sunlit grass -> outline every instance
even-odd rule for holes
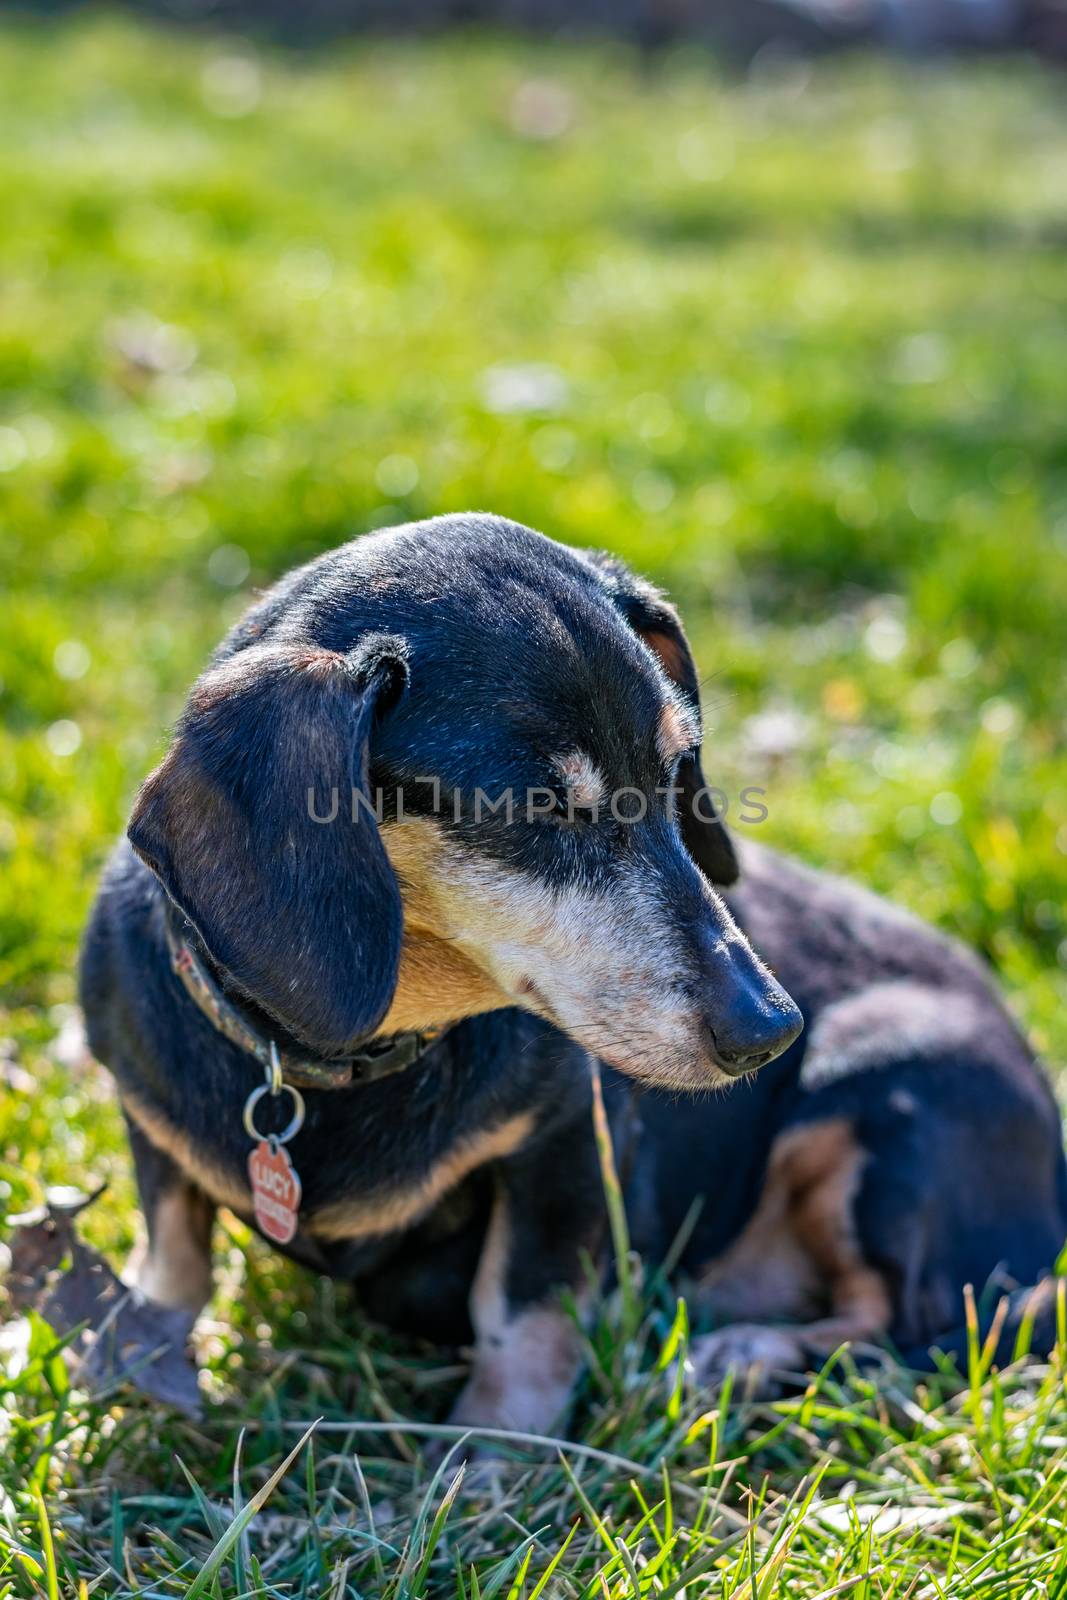
[[[106,1077],[80,1062],[71,1035],[74,953],[96,873],[204,655],[257,586],[330,545],[383,522],[475,505],[500,510],[568,540],[613,548],[669,586],[686,615],[704,675],[713,773],[729,794],[765,787],[769,820],[751,832],[870,882],[973,942],[999,964],[1013,1004],[1055,1066],[1067,1059],[1067,770],[1063,696],[1067,603],[1067,137],[1060,80],[997,63],[957,72],[839,61],[736,82],[703,57],[670,58],[649,72],[616,49],[534,47],[462,36],[429,45],[362,43],[319,57],[257,54],[243,42],[93,20],[0,32],[0,554],[0,987],[0,1196],[12,1210],[34,1202],[47,1182],[111,1180],[86,1229],[117,1260],[133,1241],[132,1189]],[[284,1268],[235,1234],[224,1240],[216,1321],[201,1334],[210,1410],[197,1428],[131,1403],[102,1410],[68,1390],[43,1330],[0,1412],[0,1592],[75,1594],[79,1576],[108,1593],[183,1593],[229,1525],[240,1427],[239,1500],[249,1501],[316,1416],[327,1420],[208,1584],[221,1593],[532,1594],[568,1539],[547,1594],[790,1593],[1014,1595],[1062,1586],[1063,1367],[978,1379],[974,1393],[856,1374],[769,1409],[688,1393],[663,1351],[685,1338],[674,1300],[655,1282],[602,1309],[571,1435],[592,1454],[536,1453],[440,1512],[450,1474],[431,1489],[414,1433],[349,1434],[344,1423],[441,1418],[457,1371],[441,1354],[394,1347],[360,1325],[346,1295]]]
[[[624,1339],[625,1314],[620,1296],[603,1304],[592,1329],[573,1439],[505,1445],[497,1462],[461,1470],[454,1459],[431,1475],[420,1452],[435,1426],[405,1419],[438,1411],[454,1384],[454,1369],[356,1330],[348,1302],[291,1275],[256,1271],[228,1311],[238,1330],[206,1328],[201,1341],[214,1396],[203,1426],[173,1421],[134,1401],[105,1409],[71,1392],[44,1325],[38,1325],[20,1379],[6,1387],[7,1473],[13,1495],[1,1536],[14,1593],[38,1593],[53,1570],[59,1593],[74,1593],[78,1574],[98,1578],[109,1595],[198,1592],[201,1579],[217,1594],[536,1595],[547,1573],[553,1595],[670,1596],[698,1582],[701,1595],[824,1595],[841,1585],[871,1595],[1017,1596],[1058,1592],[1067,1572],[1061,1507],[1067,1488],[1063,1351],[1051,1365],[990,1374],[977,1363],[971,1385],[905,1385],[891,1373],[817,1375],[797,1398],[757,1407],[728,1392],[713,1400],[674,1375],[685,1348],[661,1284],[648,1284],[637,1329]],[[315,1433],[286,1475],[278,1471],[315,1419]],[[278,1329],[276,1296],[304,1307]]]

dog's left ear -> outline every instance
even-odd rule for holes
[[[636,634],[658,660],[666,676],[678,687],[700,722],[699,681],[695,663],[677,611],[652,585],[636,577],[621,561],[610,555],[583,553],[596,568],[614,604]],[[715,813],[703,774],[699,746],[690,755],[683,756],[679,769],[678,819],[682,837],[693,860],[713,885],[724,887],[736,883],[740,870],[735,849],[722,819]]]

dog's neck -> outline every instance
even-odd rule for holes
[[[227,974],[213,959],[200,937],[177,908],[163,904],[162,921],[171,968],[189,998],[221,1035],[260,1062],[270,1079],[279,1071],[284,1082],[302,1088],[337,1089],[386,1077],[411,1066],[443,1035],[453,1017],[441,1025],[423,1023],[411,1028],[382,1029],[344,1060],[313,1057],[247,996],[239,999],[227,991]]]
[[[418,1031],[449,1024],[470,1016],[511,1006],[515,1003],[449,941],[426,928],[408,926],[405,930],[401,953],[397,986],[389,1009],[380,1026],[382,1034]]]
[[[387,823],[382,829],[382,842],[401,889],[404,929],[397,985],[390,1007],[380,1026],[384,1033],[439,1027],[479,1014],[513,1006],[515,1002],[448,937],[448,871],[439,830],[429,819],[410,819],[403,824]]]

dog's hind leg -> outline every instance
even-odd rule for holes
[[[147,1240],[133,1252],[124,1276],[147,1297],[165,1306],[182,1307],[196,1315],[212,1294],[211,1237],[216,1208],[213,1201],[179,1169],[170,1156],[156,1146],[136,1123],[127,1117],[130,1143],[134,1158],[137,1183],[147,1230]]]
[[[888,1333],[893,1312],[890,1291],[883,1274],[864,1259],[855,1223],[854,1204],[866,1158],[847,1117],[833,1117],[787,1129],[772,1146],[763,1193],[752,1219],[728,1250],[705,1271],[695,1299],[728,1325],[692,1341],[691,1362],[698,1381],[716,1381],[732,1370],[742,1376],[749,1392],[766,1395],[776,1389],[776,1375],[799,1373],[828,1357],[844,1342],[876,1342]]]
[[[1067,1230],[1067,1182],[1058,1112],[1010,1021],[995,1007],[964,995],[901,982],[872,988],[827,1010],[814,1031],[789,1122],[772,1145],[759,1205],[739,1237],[705,1272],[699,1297],[725,1326],[694,1345],[694,1365],[704,1378],[741,1368],[765,1385],[772,1369],[796,1374],[825,1359],[842,1343],[889,1340],[914,1358],[964,1322],[964,1287],[974,1286],[984,1327],[1000,1294],[1035,1283],[1051,1271]],[[959,1351],[960,1339],[952,1335],[943,1347]]]

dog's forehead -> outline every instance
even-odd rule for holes
[[[466,617],[411,645],[409,688],[392,721],[432,767],[438,754],[453,757],[470,749],[477,762],[502,773],[513,771],[512,762],[534,761],[585,793],[629,780],[635,756],[655,750],[668,690],[621,619],[607,618],[609,626],[595,630],[574,629],[557,613],[534,613],[517,630],[514,618],[473,627]]]
[[[436,519],[356,541],[313,593],[315,632],[327,629],[333,649],[350,647],[354,635],[369,628],[404,636],[410,664],[410,697],[423,704],[429,699],[440,708],[473,706],[523,727],[546,713],[558,723],[572,723],[575,741],[586,727],[619,720],[656,722],[668,694],[663,676],[616,606],[598,571],[577,553],[523,527],[489,516]]]
[[[481,729],[492,722],[518,745],[610,765],[612,750],[633,744],[635,735],[654,738],[669,692],[659,670],[608,597],[591,585],[532,587],[502,584],[496,596],[475,611],[463,610],[439,618],[440,625],[421,641],[412,641],[411,701],[451,707],[460,718],[473,717]]]
[[[677,698],[656,660],[630,627],[596,563],[538,533],[496,517],[464,514],[363,537],[314,567],[296,601],[295,627],[319,645],[345,653],[371,632],[402,637],[408,669],[407,690],[375,735],[377,756],[399,770],[446,773],[452,781],[479,781],[482,772],[495,772],[507,781],[543,781],[536,775],[554,767],[568,783],[587,764],[580,788],[648,780],[666,752],[664,715]]]

